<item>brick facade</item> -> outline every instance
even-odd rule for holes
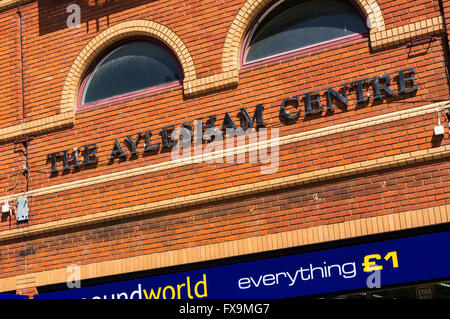
[[[357,1],[373,27],[366,37],[248,68],[239,67],[241,43],[252,21],[270,1],[117,1],[113,2],[73,1],[81,6],[81,28],[69,28],[65,25],[67,1],[29,1],[20,5],[21,22],[13,1],[0,1],[0,28],[3,35],[0,45],[0,143],[1,205],[8,198],[12,204],[20,196],[29,196],[29,222],[19,223],[4,213],[0,223],[0,290],[36,294],[36,287],[66,282],[65,267],[69,264],[82,265],[82,278],[86,279],[210,260],[365,235],[446,223],[450,221],[447,189],[450,185],[450,152],[449,133],[443,110],[449,101],[448,60],[450,5],[444,0],[442,8],[437,0]],[[214,115],[219,128],[227,112],[237,124],[239,110],[244,107],[251,114],[261,102],[264,106],[263,117],[267,127],[279,129],[279,168],[274,174],[261,174],[262,163],[189,163],[172,160],[169,151],[143,154],[144,140],[137,143],[138,156],[131,156],[124,138],[149,130],[154,131],[151,143],[158,143],[160,128]],[[115,41],[136,35],[153,37],[165,43],[179,59],[185,77],[182,85],[81,111],[77,110],[76,99],[83,74],[98,55]],[[397,71],[414,68],[418,89],[412,93],[356,104],[356,90],[348,90],[349,104],[314,116],[301,115],[297,122],[286,124],[280,121],[280,104],[287,97],[320,90],[322,103],[326,101],[324,89],[386,73],[393,78],[393,88],[398,82]],[[59,161],[57,174],[52,174],[47,155],[96,142],[98,163],[89,167],[63,172]],[[113,144],[117,138],[127,154],[126,160],[109,160]],[[446,135],[442,138],[432,135],[439,111]],[[29,173],[23,173],[23,167],[28,161]],[[364,89],[373,94],[371,85]],[[23,137],[33,137],[28,143]]]

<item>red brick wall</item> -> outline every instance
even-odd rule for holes
[[[22,118],[21,101],[20,68],[20,49],[18,29],[18,21],[15,12],[13,11],[2,12],[0,16],[0,22],[3,39],[0,44],[1,75],[0,78],[0,102],[2,106],[0,118],[0,125],[1,127],[10,125],[12,123],[17,123]]]
[[[143,141],[138,145],[139,156],[132,160],[108,162],[114,140],[118,137],[126,151],[124,136],[154,129],[156,134],[165,126],[217,114],[218,127],[227,111],[238,124],[237,113],[242,106],[252,113],[256,104],[265,103],[264,120],[269,128],[280,128],[280,137],[450,99],[442,37],[438,36],[436,41],[408,48],[404,45],[374,52],[365,38],[241,71],[238,87],[191,98],[183,98],[182,86],[76,113],[75,127],[38,136],[30,142],[28,158],[31,171],[28,187],[32,190],[106,174],[169,161],[170,153],[142,156]],[[41,236],[26,241],[27,254],[21,241],[13,240],[2,244],[0,263],[3,277],[23,274],[27,255],[27,273],[65,266],[69,263],[89,263],[275,232],[444,204],[448,197],[445,190],[450,184],[449,173],[450,166],[443,161],[428,163],[316,184],[191,208],[165,212],[132,220]],[[173,168],[126,179],[30,198],[29,225],[47,222],[214,190],[425,149],[449,144],[448,128],[444,140],[433,139],[433,128],[438,121],[434,113],[280,146],[280,166],[277,174],[261,175],[259,164],[197,164]],[[65,2],[41,1],[22,6],[23,36],[25,119],[30,120],[58,113],[64,79],[76,56],[91,39],[109,26],[132,19],[149,19],[165,25],[177,34],[187,46],[193,58],[198,78],[221,72],[222,48],[230,25],[244,1],[122,1],[90,7],[82,4],[82,26],[78,29],[65,28]],[[303,118],[291,125],[283,125],[279,119],[280,102],[286,97],[328,87],[385,73],[393,76],[397,70],[415,67],[419,88],[416,93],[356,108],[355,91],[349,93],[348,110],[337,108],[333,114]],[[22,115],[21,102],[18,19],[14,8],[0,13],[0,28],[4,39],[0,44],[0,128],[19,123]],[[438,1],[380,1],[387,29],[440,15]],[[47,154],[88,144],[97,142],[99,162],[95,168],[51,176]],[[26,181],[20,170],[25,161],[23,154],[13,152],[21,146],[10,143],[0,144],[0,185],[6,195],[25,191]],[[15,222],[2,218],[0,231],[17,228]],[[445,3],[447,30],[450,14],[449,5]]]

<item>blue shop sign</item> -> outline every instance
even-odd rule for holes
[[[216,267],[106,284],[78,288],[36,295],[34,299],[45,298],[129,299],[274,299],[333,293],[344,291],[394,285],[405,283],[440,279],[450,277],[450,231],[431,234],[370,243],[340,248],[305,253]]]

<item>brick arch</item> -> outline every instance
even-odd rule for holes
[[[233,21],[226,37],[222,59],[222,71],[225,72],[237,70],[239,67],[239,62],[241,45],[246,33],[252,22],[262,10],[263,10],[274,0],[247,0],[235,17]],[[385,30],[385,24],[382,12],[376,0],[353,0],[360,7],[361,11],[365,13],[370,31],[371,35],[377,32]]]
[[[173,52],[177,57],[183,70],[184,78],[184,82],[189,82],[196,79],[196,74],[194,64],[191,56],[187,48],[183,42],[175,33],[165,26],[155,22],[146,20],[134,20],[117,24],[103,31],[90,41],[78,55],[72,65],[66,77],[61,98],[61,113],[66,114],[70,114],[74,117],[76,111],[78,90],[83,78],[84,74],[99,54],[112,44],[123,39],[138,36],[144,36],[154,38],[166,44]]]

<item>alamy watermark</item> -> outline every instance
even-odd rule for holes
[[[81,26],[81,9],[79,5],[75,4],[70,4],[66,9],[66,13],[70,13],[68,17],[67,18],[66,23],[67,27],[71,28],[75,27],[76,28],[80,28]]]
[[[223,164],[221,163],[236,164],[253,163],[261,165],[260,170],[261,174],[273,174],[279,171],[279,132],[278,128],[266,129],[268,128],[260,128],[257,130],[254,128],[228,128],[224,131],[213,127],[204,131],[192,130],[182,127],[175,130],[171,133],[171,141],[178,141],[171,151],[171,159],[174,161],[181,161],[187,164],[192,163],[196,163]]]
[[[66,267],[66,272],[67,276],[66,279],[66,284],[69,289],[77,288],[81,288],[81,270],[79,265],[75,264],[71,264]]]
[[[374,270],[372,274],[368,276],[367,281],[366,279],[366,284],[369,289],[377,288],[381,288],[381,271],[379,270]]]

